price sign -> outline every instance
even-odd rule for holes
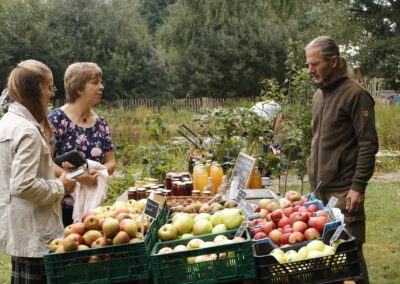
[[[227,199],[232,199],[236,198],[236,197],[238,193],[239,177],[233,177],[230,188],[229,193],[229,198]]]
[[[244,190],[240,189],[239,190],[235,199],[235,201],[239,204],[241,200],[245,200],[246,196],[246,192]]]
[[[327,208],[326,213],[327,211],[328,217],[328,218],[330,221],[334,221],[335,219],[335,217],[333,213],[332,208]]]
[[[237,231],[234,237],[236,238],[237,237],[241,237],[243,234],[249,223],[249,221],[243,221]]]
[[[337,228],[335,232],[332,236],[330,242],[331,246],[333,242],[337,240],[344,229],[346,224],[343,224],[341,225]]]
[[[245,214],[248,219],[254,212],[254,209],[252,205],[247,202],[244,202],[244,206],[241,208]]]
[[[327,203],[326,208],[334,208],[336,205],[338,201],[338,198],[332,196],[328,202],[328,205]]]
[[[217,199],[221,197],[221,194],[216,194],[208,203],[209,205],[216,201]]]
[[[148,215],[151,218],[155,219],[157,215],[159,206],[160,204],[158,202],[151,199],[147,199],[145,210],[144,209],[144,214]]]
[[[232,172],[232,177],[236,177],[235,176],[239,177],[239,187],[245,189],[247,188],[250,181],[251,176],[257,160],[254,158],[242,152],[240,152],[238,157],[234,168]]]

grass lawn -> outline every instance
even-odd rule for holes
[[[369,270],[370,279],[370,283],[375,284],[396,284],[400,283],[400,228],[396,220],[398,220],[400,204],[400,181],[392,182],[373,182],[368,186],[366,198],[367,226],[367,242],[364,247],[364,251]],[[10,283],[10,256],[0,254],[0,283]]]

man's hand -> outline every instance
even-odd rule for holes
[[[353,213],[358,211],[361,209],[364,202],[364,193],[361,193],[352,189],[350,189],[346,198],[346,209],[349,213]]]
[[[59,180],[63,183],[65,195],[68,195],[73,193],[75,189],[76,183],[77,182],[73,179],[69,179],[67,178],[65,173],[62,173],[60,177],[59,176]]]

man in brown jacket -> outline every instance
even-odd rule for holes
[[[354,235],[360,244],[360,249],[362,280],[356,283],[369,283],[367,268],[362,253],[362,245],[365,241],[365,224],[364,197],[366,186],[373,173],[375,164],[375,155],[378,150],[378,140],[375,125],[374,101],[370,94],[356,82],[348,77],[347,62],[341,55],[337,44],[331,37],[321,36],[310,42],[305,48],[309,74],[313,77],[318,88],[314,95],[312,105],[312,126],[313,136],[310,156],[308,162],[308,172],[311,191],[315,191],[316,196],[326,204],[332,196],[339,198],[336,207],[340,208],[345,217],[346,228]]]

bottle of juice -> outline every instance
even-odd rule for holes
[[[218,193],[220,194],[221,193],[225,191],[225,194],[228,189],[228,179],[226,175],[223,175],[222,180],[222,182],[220,186],[218,187],[217,192]]]
[[[205,167],[208,174],[210,177],[210,171],[212,164],[211,165],[211,160],[207,160],[205,164]]]
[[[210,195],[214,194],[213,193],[213,182],[212,177],[208,177],[207,184],[204,188],[203,190],[203,194],[207,194],[206,193]]]
[[[216,163],[212,165],[210,171],[210,176],[212,177],[213,185],[213,189],[212,193],[214,196],[217,192],[218,187],[221,185],[222,181],[223,174],[223,170],[220,164]]]
[[[205,165],[200,165],[199,168],[197,176],[197,181],[196,186],[197,184],[197,189],[200,190],[200,195],[201,193],[207,185],[208,181],[208,175],[206,170],[204,166]]]
[[[252,175],[250,180],[249,187],[251,189],[261,189],[262,187],[262,177],[260,172],[257,167],[255,167],[252,173]]]
[[[197,161],[196,163],[195,161],[195,165],[193,169],[193,175],[192,173],[193,181],[193,190],[198,190],[197,185],[198,175],[200,164],[201,163]]]

